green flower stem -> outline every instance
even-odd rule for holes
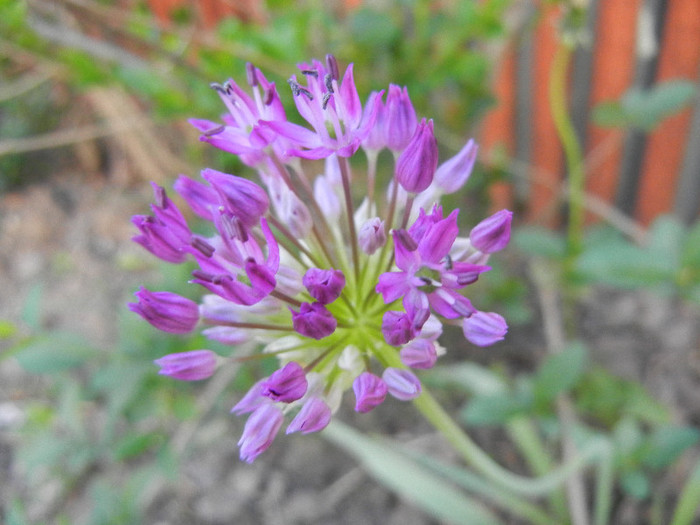
[[[609,522],[609,518],[612,502],[612,495],[614,487],[614,474],[613,451],[612,445],[608,441],[606,450],[605,450],[599,463],[596,479],[596,486],[594,516],[594,520],[595,525],[607,525]]]
[[[584,194],[585,172],[581,147],[568,111],[567,88],[567,75],[573,51],[573,45],[562,40],[554,57],[549,85],[550,106],[555,126],[563,147],[568,172],[569,208],[568,235],[568,261],[567,270],[571,270],[575,260],[582,251],[583,241],[584,213]]]
[[[546,495],[563,484],[571,474],[591,463],[605,457],[610,445],[603,439],[593,439],[585,446],[571,460],[545,475],[535,478],[530,478],[514,474],[499,465],[475,443],[469,437],[452,419],[428,391],[424,390],[422,394],[417,398],[413,402],[426,419],[440,432],[463,457],[467,464],[496,484],[513,492],[527,496],[536,497]]]
[[[691,525],[700,507],[700,460],[692,472],[681,493],[673,515],[673,520],[671,525]]]
[[[506,430],[509,436],[519,449],[534,474],[541,476],[551,471],[554,467],[554,462],[544,446],[535,426],[530,418],[522,416],[511,419],[506,425]],[[561,520],[565,519],[568,514],[565,495],[562,490],[555,490],[549,497],[550,505],[552,509]]]

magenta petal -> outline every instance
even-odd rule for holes
[[[290,362],[281,369],[276,371],[266,380],[262,382],[260,389],[261,395],[276,401],[288,403],[300,399],[307,392],[308,384],[304,370],[297,362]]]
[[[391,311],[386,311],[383,316],[382,325],[381,329],[386,342],[390,345],[395,346],[400,346],[412,340],[416,335],[416,330],[412,319],[405,312]]]
[[[419,369],[428,369],[433,367],[437,360],[437,354],[434,342],[426,339],[415,339],[400,350],[400,357],[403,364],[412,368]]]
[[[152,292],[142,287],[134,294],[138,299],[138,303],[128,303],[129,309],[140,315],[153,326],[161,330],[172,333],[181,334],[188,333],[193,330],[199,320],[199,308],[196,303],[175,293],[167,292]]]
[[[193,381],[205,379],[212,376],[216,367],[216,354],[209,350],[195,350],[193,351],[169,354],[153,362],[162,368],[159,372],[160,375],[166,375],[175,379],[186,381]]]
[[[387,272],[379,276],[378,283],[375,288],[376,292],[381,294],[385,303],[388,304],[403,296],[411,289],[410,286],[408,277],[405,272]]]
[[[201,176],[209,182],[214,189],[218,192],[224,206],[231,214],[239,218],[246,226],[250,227],[259,224],[261,217],[266,213],[269,206],[269,202],[266,192],[258,185],[246,179],[211,169],[204,169]]]
[[[340,270],[332,269],[326,269],[310,268],[303,277],[303,283],[312,297],[322,304],[329,304],[335,301],[340,295],[345,285],[346,281],[344,275]]]
[[[508,210],[504,209],[485,219],[472,229],[470,233],[470,240],[473,246],[482,252],[487,253],[492,253],[503,249],[509,243],[511,232],[512,213]]]
[[[299,431],[303,434],[307,434],[323,430],[330,422],[332,414],[331,410],[325,402],[317,397],[312,397],[304,403],[303,407],[287,427],[286,434],[290,434]]]
[[[333,333],[337,326],[337,321],[324,305],[316,302],[314,303],[302,303],[298,313],[290,308],[292,315],[293,328],[299,334],[319,340]]]
[[[438,152],[437,143],[433,133],[433,121],[422,119],[409,143],[400,155],[396,162],[395,175],[397,181],[407,192],[415,194],[422,192],[429,187],[433,180],[438,160]]]
[[[488,346],[504,339],[507,332],[507,324],[503,317],[496,313],[492,312],[480,312],[480,311],[463,320],[463,329],[465,337],[471,342],[478,346]]]
[[[214,189],[207,185],[192,179],[184,175],[180,175],[173,186],[177,192],[187,203],[194,212],[200,217],[207,220],[212,221],[214,216],[212,210],[220,205],[218,193]]]
[[[428,294],[430,304],[435,313],[449,319],[453,319],[461,317],[467,317],[473,314],[476,310],[467,298],[457,293],[447,289],[443,288]]]
[[[465,146],[453,157],[449,159],[439,166],[435,174],[435,183],[446,193],[452,193],[458,191],[466,182],[471,174],[478,152],[478,146],[473,140],[469,140]]]
[[[399,400],[406,401],[416,398],[421,394],[422,390],[421,384],[418,378],[411,372],[407,370],[389,367],[385,369],[382,378],[386,383],[390,394]]]
[[[443,219],[428,227],[423,238],[419,241],[418,248],[422,261],[436,264],[441,262],[448,254],[459,232],[457,221],[458,210],[454,210],[447,218]]]
[[[386,383],[379,377],[369,372],[364,372],[353,380],[353,389],[356,399],[355,411],[362,413],[367,413],[384,401],[388,391]]]
[[[251,463],[263,452],[271,445],[283,421],[283,412],[273,404],[265,404],[256,409],[251,415],[246,422],[243,433],[238,443],[240,450],[240,458],[246,462]]]

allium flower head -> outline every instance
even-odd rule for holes
[[[462,186],[473,166],[476,147],[471,141],[456,157],[439,167],[432,120],[418,119],[406,89],[391,85],[385,104],[382,91],[374,92],[363,109],[355,84],[352,63],[342,75],[334,56],[316,61],[300,65],[301,76],[290,78],[290,96],[308,127],[288,122],[276,87],[251,65],[246,71],[250,95],[232,80],[214,85],[227,110],[220,124],[202,120],[191,121],[202,133],[202,140],[238,156],[254,171],[253,177],[204,169],[199,181],[181,174],[174,188],[197,217],[209,224],[195,228],[207,234],[195,235],[184,215],[161,187],[154,185],[155,199],[151,214],[132,219],[140,233],[133,239],[157,257],[175,264],[189,261],[195,265],[190,282],[204,292],[199,303],[175,294],[141,289],[130,308],[160,330],[186,334],[201,325],[203,335],[217,343],[259,345],[263,354],[279,361],[279,370],[257,382],[233,407],[232,413],[249,416],[239,443],[241,458],[249,463],[270,446],[285,420],[290,421],[285,433],[322,431],[338,408],[344,392],[353,388],[357,412],[368,412],[384,402],[387,395],[406,401],[421,395],[420,378],[408,369],[432,368],[444,350],[437,341],[445,324],[460,325],[467,340],[481,347],[503,339],[508,327],[497,313],[478,311],[464,294],[465,288],[489,269],[485,260],[509,241],[511,213],[504,210],[474,227],[469,236],[460,237],[458,210],[444,213],[437,198]],[[226,362],[208,349],[166,356],[157,361],[162,373],[178,379],[201,379]],[[393,151],[396,163],[387,191],[376,189],[375,170],[378,151],[386,147]],[[366,177],[348,160],[363,147],[369,163]],[[305,163],[304,159],[323,159],[325,168],[318,174],[321,163]]]

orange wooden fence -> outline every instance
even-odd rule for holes
[[[571,100],[572,114],[578,112],[586,123],[580,131],[586,155],[586,192],[617,206],[647,226],[659,214],[674,212],[687,223],[696,220],[700,207],[700,103],[665,120],[650,134],[598,127],[590,119],[592,108],[603,101],[618,99],[630,88],[648,89],[656,83],[674,79],[685,79],[700,84],[700,0],[675,0],[659,4],[656,11],[648,10],[641,16],[642,0],[599,0],[594,6],[589,26],[593,38],[590,50],[590,66],[584,100]],[[486,115],[481,131],[482,150],[488,160],[504,147],[508,151],[521,151],[520,158],[515,158],[513,173],[523,174],[522,166],[529,166],[527,181],[514,181],[517,191],[511,193],[500,185],[493,192],[503,206],[504,196],[511,206],[524,206],[529,221],[555,227],[562,218],[563,203],[557,196],[560,182],[565,180],[565,169],[560,145],[553,127],[547,89],[554,51],[559,44],[555,30],[558,13],[556,7],[533,12],[536,23],[530,35],[530,52],[522,52],[522,45],[508,47],[494,78],[495,108]],[[586,62],[577,55],[570,78],[577,78],[574,70]],[[528,89],[532,96],[526,102],[517,92]],[[529,137],[517,136],[515,129],[529,129]],[[523,140],[529,146],[524,153],[518,146]],[[524,59],[529,67],[517,66]],[[658,54],[649,56],[656,49]]]

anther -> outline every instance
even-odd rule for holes
[[[204,255],[205,257],[209,258],[215,253],[215,248],[213,247],[203,239],[194,235],[190,241],[190,245]]]
[[[274,99],[275,90],[274,89],[274,85],[273,85],[265,89],[263,102],[265,106],[267,106],[271,105]]]
[[[333,84],[332,86],[333,79],[331,75],[327,73],[324,77],[324,83],[326,88],[330,93],[334,93]]]
[[[317,71],[314,69],[304,69],[306,70],[301,70],[301,73],[306,76],[311,76],[315,78],[318,78],[318,71]]]
[[[405,248],[409,251],[414,251],[418,248],[417,244],[410,234],[406,230],[400,229],[402,230],[394,230],[394,234],[401,242]]]
[[[445,269],[448,270],[448,271],[453,269],[453,262],[451,257],[449,254],[445,256]]]
[[[163,187],[154,185],[154,190],[155,202],[156,206],[162,209],[167,209],[167,202],[166,193]]]
[[[259,84],[257,76],[256,67],[250,62],[246,62],[246,68],[247,82],[251,87],[255,87]]]
[[[337,60],[334,55],[330,54],[326,54],[326,62],[327,68],[329,72],[334,80],[339,80],[339,73],[338,64]]]
[[[210,82],[210,87],[220,93],[226,94],[227,92],[226,88],[221,84],[216,82],[212,82],[211,84]]]
[[[299,83],[292,79],[289,79],[288,82],[292,90],[294,96],[299,96],[301,93],[307,96],[309,100],[313,100],[314,97],[310,91],[299,84]]]
[[[208,130],[207,130],[202,133],[203,136],[208,137],[219,134],[225,130],[225,125],[221,125]]]
[[[327,92],[323,95],[322,104],[322,109],[324,109],[325,110],[327,106],[329,101],[333,94],[329,92]]]
[[[196,269],[192,271],[191,275],[196,279],[198,279],[202,281],[213,283],[216,278],[217,277],[213,274],[197,269]]]

